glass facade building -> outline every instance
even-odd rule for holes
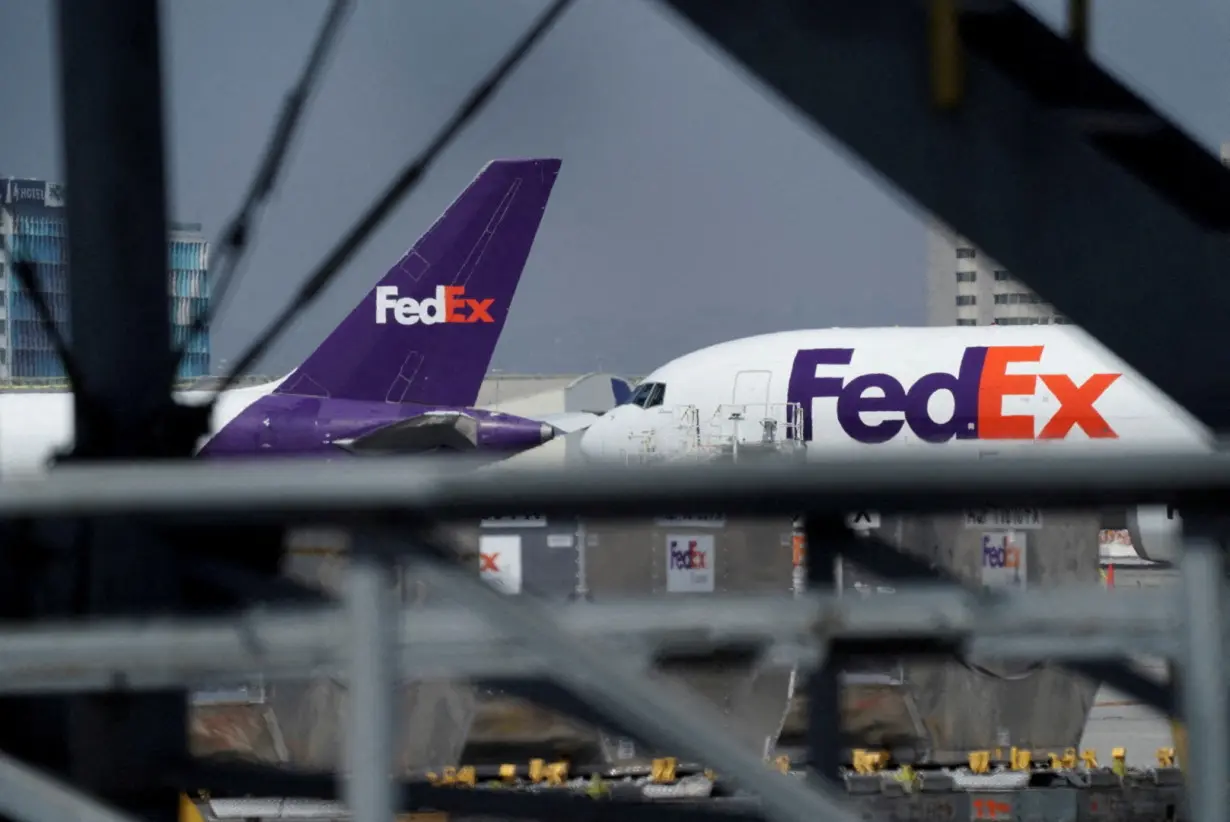
[[[39,180],[0,178],[0,378],[15,380],[54,380],[64,378],[63,367],[39,321],[34,302],[12,275],[13,261],[26,260],[34,264],[39,288],[66,338],[69,330],[67,217],[64,208],[64,189],[60,185]],[[210,374],[210,343],[208,327],[190,341],[187,332],[195,315],[206,310],[209,302],[208,245],[197,224],[171,224],[168,240],[168,291],[173,345],[188,347],[180,369],[180,377],[186,379]]]

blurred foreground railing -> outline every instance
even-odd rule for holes
[[[593,465],[554,471],[528,467],[492,473],[472,471],[476,463],[464,458],[388,458],[325,460],[293,458],[200,462],[120,462],[64,465],[49,473],[10,476],[0,481],[0,516],[214,513],[304,521],[362,521],[381,513],[429,513],[432,522],[467,521],[480,517],[530,513],[617,517],[675,514],[680,511],[720,511],[728,516],[809,513],[839,515],[851,510],[870,509],[888,513],[945,511],[980,506],[1080,509],[1127,505],[1181,505],[1186,512],[1216,511],[1230,487],[1230,452],[1186,455],[1150,454],[1116,457],[1025,457],[975,461],[951,457],[920,459],[828,459],[799,464],[616,466]]]
[[[45,477],[0,480],[0,517],[7,518],[7,604],[32,625],[2,637],[31,686],[96,687],[109,675],[108,693],[41,701],[5,697],[0,725],[4,741],[39,770],[0,754],[0,813],[32,822],[169,820],[180,789],[207,786],[224,772],[186,758],[184,690],[129,694],[126,671],[153,688],[226,661],[240,668],[320,663],[346,667],[352,698],[345,773],[296,781],[284,773],[246,769],[251,793],[343,795],[356,822],[388,822],[395,808],[464,807],[475,799],[392,784],[389,757],[394,678],[438,665],[548,674],[610,724],[706,765],[761,799],[755,814],[790,822],[858,819],[838,785],[838,685],[842,660],[857,655],[977,653],[986,637],[1032,659],[1092,654],[1097,660],[1066,665],[1192,721],[1188,770],[1196,818],[1211,822],[1230,805],[1221,506],[1230,488],[1230,461],[1219,455],[1180,458],[1155,455],[1121,460],[853,461],[796,466],[660,468],[645,472],[593,468],[565,474],[474,473],[411,461],[347,460],[327,463],[62,465]],[[1230,356],[1225,334],[1228,176],[1202,148],[1013,3],[850,3],[734,5],[668,0],[671,6],[907,193],[973,239],[1213,429],[1230,419],[1220,364]],[[152,0],[60,0],[58,24],[72,266],[72,351],[81,379],[73,460],[127,460],[139,455],[188,456],[208,421],[173,407],[168,390],[174,369],[165,301],[165,231],[158,4]],[[604,603],[596,613],[625,629],[616,643],[574,629],[550,606],[529,597],[506,597],[462,569],[435,525],[493,515],[525,513],[615,517],[702,511],[805,515],[808,598],[780,605],[781,624],[767,624],[765,604],[706,603],[727,613],[691,611],[686,600],[655,606]],[[874,539],[855,539],[841,524],[844,511],[925,512],[984,505],[1083,508],[1142,503],[1175,505],[1183,511],[1182,587],[1171,596],[1049,592],[997,597],[976,592],[917,592],[910,584],[945,576],[936,568]],[[742,641],[785,650],[783,661],[809,666],[809,779],[780,774],[726,733],[718,711],[645,673],[647,653],[662,646],[721,661],[719,638],[697,623],[680,635],[635,622],[646,614],[685,627],[693,619],[742,619]],[[292,622],[234,607],[279,587],[254,555],[278,550],[269,532],[310,522],[343,527],[352,538],[343,609],[296,604]],[[447,645],[422,635],[379,595],[392,587],[392,559],[411,559],[434,593],[454,607],[424,616],[466,629]],[[837,553],[892,582],[897,602],[915,602],[916,615],[877,600],[872,610],[826,598]],[[316,294],[410,187],[404,182],[386,192],[309,281]],[[428,151],[398,179],[414,181],[504,75],[493,72]],[[1176,690],[1108,659],[1130,653],[1167,653],[1177,665]],[[523,806],[486,792],[483,815],[574,818],[575,805]],[[223,580],[230,596],[189,602],[178,586],[190,572]],[[942,71],[949,93],[929,98],[917,77],[929,65]],[[240,523],[211,545],[193,529]],[[125,613],[135,622],[64,625],[77,617],[116,619]],[[252,186],[259,195],[271,188],[276,162]],[[1174,271],[1181,287],[1157,287],[1160,270]],[[213,613],[169,623],[153,615]],[[619,808],[649,820],[651,811],[628,803]],[[505,75],[529,45],[502,61]],[[980,186],[952,186],[955,172]]]
[[[332,667],[348,671],[352,693],[363,693],[350,710],[352,759],[352,779],[370,791],[388,783],[380,764],[359,752],[387,750],[394,681],[405,676],[551,676],[620,727],[717,770],[762,798],[764,812],[775,819],[850,818],[834,788],[783,777],[725,735],[714,712],[646,674],[652,660],[752,647],[771,664],[824,669],[832,653],[946,653],[1055,661],[1092,660],[1120,677],[1143,678],[1115,660],[1142,653],[1184,660],[1188,699],[1218,699],[1224,677],[1224,625],[1204,603],[1223,594],[1217,568],[1186,575],[1182,591],[1049,590],[1008,594],[900,584],[888,562],[917,578],[929,573],[906,555],[875,540],[853,538],[842,523],[847,510],[932,512],[969,506],[1091,507],[1148,503],[1180,505],[1191,523],[1230,488],[1230,456],[1181,456],[1148,455],[1111,459],[997,459],[993,461],[819,461],[808,464],[627,468],[589,467],[568,471],[473,472],[465,460],[379,459],[318,463],[294,459],[228,463],[183,462],[65,466],[45,475],[0,481],[0,516],[124,516],[330,524],[349,532],[351,558],[346,605],[266,614],[257,612],[209,620],[150,620],[50,626],[0,633],[0,677],[15,689],[104,689],[119,676],[131,688],[156,688],[257,674],[274,676]],[[753,598],[586,604],[563,607],[502,595],[453,565],[456,555],[435,534],[434,525],[514,512],[628,518],[683,510],[765,515],[807,512],[809,569],[839,551],[895,581],[891,598],[837,598],[818,585],[798,600]],[[452,604],[403,612],[373,593],[391,580],[392,559],[417,561],[416,571]],[[1158,684],[1155,705],[1175,709],[1166,685]],[[1182,563],[1208,561],[1199,544]],[[1201,630],[1202,655],[1192,664],[1191,646]],[[835,740],[812,738],[813,749],[826,748]],[[1218,710],[1188,701],[1187,711]],[[815,751],[812,765],[835,755]]]

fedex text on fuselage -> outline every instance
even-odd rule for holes
[[[802,406],[804,440],[813,440],[813,402],[828,398],[835,399],[836,420],[846,435],[860,443],[875,444],[890,442],[907,427],[921,441],[940,444],[954,439],[999,440],[1065,439],[1077,428],[1089,439],[1113,439],[1119,436],[1097,408],[1097,402],[1121,373],[1095,373],[1079,381],[1064,373],[1009,373],[1009,367],[1019,363],[1040,363],[1045,346],[973,346],[964,348],[955,374],[944,370],[924,374],[908,386],[888,373],[861,373],[850,367],[857,352],[852,348],[802,349],[795,354],[788,389],[788,401]],[[1035,395],[1040,383],[1054,395],[1058,408],[1046,419],[1036,419],[1034,414],[1004,414],[1004,397]],[[930,399],[940,391],[951,394],[954,411],[949,419],[935,420],[929,408]],[[864,416],[879,411],[871,421]]]

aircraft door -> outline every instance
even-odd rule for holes
[[[737,372],[733,389],[731,413],[740,412],[742,417],[738,424],[738,438],[740,442],[760,442],[765,438],[766,425],[772,430],[780,430],[782,420],[778,420],[770,401],[770,388],[772,372],[768,370],[746,370]],[[731,434],[734,434],[733,420],[731,424]]]

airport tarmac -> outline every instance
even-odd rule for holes
[[[1159,748],[1175,747],[1169,720],[1151,709],[1117,691],[1104,686],[1098,693],[1080,744],[1081,750],[1093,749],[1098,752],[1099,763],[1105,765],[1110,763],[1112,748],[1125,747],[1127,764],[1131,767],[1149,767],[1157,764],[1156,753]],[[1146,672],[1163,675],[1164,667],[1156,664],[1143,667]]]

